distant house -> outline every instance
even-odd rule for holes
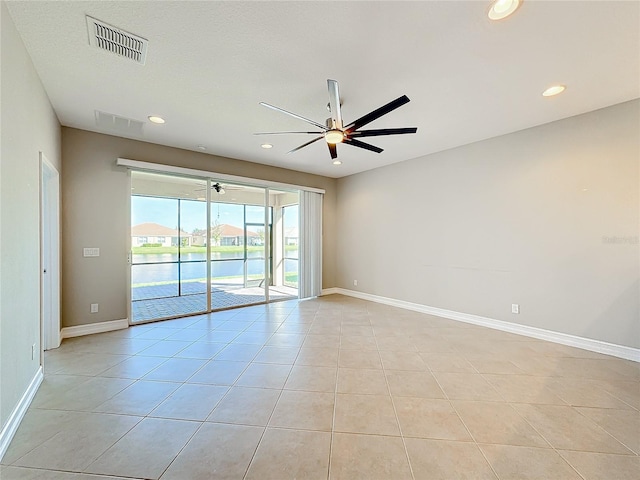
[[[192,244],[192,235],[186,232],[174,229],[155,223],[144,223],[138,225],[132,226],[131,230],[132,242],[132,247],[139,247],[147,244],[158,245],[166,247],[182,245],[183,246],[188,246]]]
[[[244,245],[244,229],[235,226],[226,224],[221,224],[211,228],[212,245],[217,246],[233,246]],[[206,230],[195,230],[193,234],[192,245],[206,246],[207,242],[206,234]],[[263,236],[255,232],[246,230],[247,242],[250,245],[259,245],[263,244]]]

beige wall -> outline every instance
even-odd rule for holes
[[[338,183],[338,255],[337,286],[401,300],[492,318],[632,347],[640,347],[639,289],[639,219],[640,101],[635,101],[340,179]],[[521,314],[511,314],[511,303],[520,304]]]
[[[0,6],[1,28],[1,68],[0,233],[0,420],[3,427],[40,366],[40,317],[39,174],[39,151],[43,152],[49,161],[60,169],[60,127],[44,90],[4,2]],[[36,343],[36,357],[31,359],[31,346]]]
[[[127,292],[129,229],[128,197],[130,193],[126,168],[115,166],[118,157],[272,181],[325,189],[323,260],[323,284],[325,288],[335,286],[335,236],[336,184],[335,179],[173,148],[64,127],[62,131],[63,166],[62,187],[63,212],[62,217],[63,254],[62,261],[62,322],[65,327],[127,318]],[[99,247],[101,255],[97,258],[82,258],[82,247]],[[95,314],[89,313],[91,303],[100,303],[100,312]]]

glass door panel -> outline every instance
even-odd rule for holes
[[[265,206],[246,205],[245,210],[245,232],[247,240],[246,245],[246,252],[247,259],[246,266],[245,287],[253,287],[266,288],[265,286],[270,284],[268,279],[272,276],[265,273],[266,265],[265,261],[267,246],[265,228]],[[270,230],[271,219],[269,214],[268,220],[269,224],[268,230]],[[271,208],[267,211],[270,215]]]
[[[257,303],[266,301],[265,288],[265,277],[264,206],[265,190],[261,188],[227,184],[218,189],[219,182],[212,182],[210,219],[211,265],[212,276],[211,281],[211,306],[213,310]]]
[[[274,300],[296,298],[298,297],[298,248],[299,240],[298,227],[299,197],[298,192],[290,191],[270,190],[270,202],[273,211],[272,246],[271,256],[273,263],[273,271],[269,298]]]
[[[267,277],[265,274],[265,243],[264,222],[259,224],[253,223],[245,223],[245,231],[247,238],[246,251],[247,259],[246,263],[245,282],[245,287],[264,287]]]
[[[180,223],[193,227],[181,234],[178,242],[179,278],[179,295],[184,297],[191,296],[191,298],[184,300],[189,302],[193,309],[198,308],[202,311],[207,311],[207,258],[206,245],[201,245],[199,234],[205,225],[207,216],[206,201],[198,200],[181,199],[179,205]]]
[[[197,231],[206,227],[206,199],[202,202],[202,189],[206,193],[206,181],[144,172],[132,172],[131,220],[131,322],[137,323],[203,312],[207,311],[206,245],[199,245]]]
[[[234,298],[231,293],[244,286],[244,233],[243,229],[244,221],[244,206],[222,201],[230,199],[226,194],[225,189],[218,192],[212,187],[211,192],[210,217],[211,221],[210,232],[211,256],[211,287],[212,301],[211,308],[214,310],[234,305]]]

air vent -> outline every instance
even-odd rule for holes
[[[144,65],[146,61],[146,57],[148,41],[145,39],[112,26],[94,18],[86,16],[90,45],[109,52],[132,60],[140,64]]]
[[[99,111],[95,111],[96,122],[97,126],[109,131],[130,136],[142,136],[144,123],[140,121],[119,116],[112,114]]]

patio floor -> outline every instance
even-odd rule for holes
[[[206,311],[207,307],[206,288],[206,282],[192,282],[182,284],[180,296],[176,284],[154,286],[136,287],[132,288],[132,324],[157,319],[187,315]],[[240,284],[212,284],[212,310],[226,309],[265,301],[265,291],[263,287],[250,287],[246,288]],[[299,292],[295,288],[283,286],[270,286],[269,291],[270,300],[280,300],[297,298]]]

